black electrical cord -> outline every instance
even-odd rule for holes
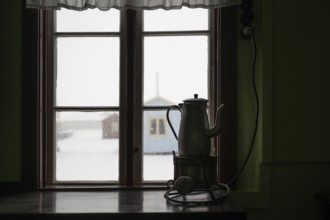
[[[169,190],[168,189],[164,195],[164,196],[168,202],[179,204],[192,205],[207,205],[220,202],[226,199],[230,193],[230,189],[228,185],[220,183],[209,188],[198,188],[194,189],[194,191],[186,195],[184,194],[179,193],[175,187],[171,187]],[[194,198],[196,199],[190,198],[189,197],[189,196],[204,195],[208,194],[209,198],[200,199]],[[215,194],[220,194],[221,195],[217,195]]]
[[[253,54],[252,74],[252,81],[254,96],[255,94],[256,106],[255,119],[254,130],[249,150],[248,154],[240,168],[237,172],[235,176],[227,183],[228,186],[232,185],[239,177],[243,171],[252,153],[253,148],[255,141],[258,128],[259,114],[259,99],[255,79],[255,70],[257,55],[257,50],[255,38],[253,34],[253,30],[251,26],[247,26],[249,27],[246,27],[246,33],[244,34],[249,34],[251,37],[253,46],[253,50],[254,56]]]

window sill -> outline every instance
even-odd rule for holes
[[[94,191],[115,190],[166,190],[168,185],[164,184],[148,184],[137,186],[127,187],[129,186],[121,186],[117,184],[112,184],[114,185],[108,184],[84,184],[64,183],[60,183],[58,184],[48,185],[44,187],[40,188],[40,190],[45,191],[50,191],[54,190],[59,191],[78,191],[85,190]]]
[[[193,219],[207,218],[208,219],[235,219],[242,220],[246,219],[246,213],[239,207],[235,203],[230,197],[221,203],[202,206],[192,206],[173,204],[168,202],[164,197],[165,190],[127,190],[105,191],[65,191],[52,191],[40,191],[1,196],[0,199],[0,216],[14,219],[18,219],[26,217],[35,217],[51,219],[59,218],[64,219],[72,219],[76,218],[83,219],[104,219],[108,218],[115,219],[126,219],[134,216],[134,219],[167,219],[175,216]]]

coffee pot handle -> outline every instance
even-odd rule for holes
[[[176,108],[181,112],[181,110],[179,106],[177,105],[174,105],[170,106],[167,110],[167,115],[166,113],[168,123],[176,139],[178,140],[178,137],[173,127],[169,117],[169,113],[171,109]]]

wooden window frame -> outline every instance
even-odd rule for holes
[[[36,155],[30,152],[22,157],[22,172],[28,171],[26,175],[30,177],[35,177],[33,181],[31,178],[22,178],[27,188],[46,188],[79,187],[114,187],[107,184],[80,184],[56,185],[49,181],[49,176],[53,172],[45,168],[50,159],[49,152],[47,152],[45,147],[49,140],[46,136],[49,131],[49,124],[46,124],[44,109],[44,103],[48,103],[51,98],[44,95],[44,91],[49,84],[47,77],[44,73],[53,68],[52,64],[46,61],[46,56],[49,52],[46,39],[49,37],[44,31],[49,21],[48,11],[39,10],[28,10],[24,9],[24,15],[23,30],[30,30],[31,26],[37,32],[29,33],[25,33],[28,37],[23,39],[23,68],[26,72],[30,72],[32,75],[27,82],[35,81],[29,85],[23,83],[23,101],[33,97],[32,101],[23,107],[23,128],[28,127],[27,122],[31,118],[31,114],[35,116],[34,126],[37,128],[33,131],[27,132],[22,137],[23,140],[30,142],[30,147],[24,148],[23,153],[30,149],[38,154]],[[220,137],[214,138],[214,143],[218,148],[219,179],[220,182],[228,182],[234,175],[236,171],[236,46],[237,24],[236,19],[237,7],[229,7],[221,9],[215,9],[211,19],[218,22],[213,23],[216,32],[212,34],[211,40],[215,44],[210,53],[210,58],[212,63],[211,70],[219,74],[210,74],[215,77],[209,80],[214,83],[211,89],[216,95],[212,101],[214,108],[210,109],[210,114],[214,115],[216,107],[222,103],[226,103],[226,109],[223,120],[223,130]],[[133,115],[137,113],[132,105],[134,105],[131,99],[134,91],[126,93],[126,101],[119,104],[127,108],[127,117],[122,117],[120,132],[125,132],[135,138],[141,138],[142,135],[136,135],[136,127],[130,125],[135,125],[139,123]],[[125,175],[121,176],[120,180],[123,184],[115,187],[146,187],[141,185],[137,185],[130,173],[141,174],[135,171],[135,166],[134,162],[125,163]],[[133,140],[126,140],[126,145],[131,147],[123,150],[127,161],[131,161],[135,154],[135,149],[133,144]],[[135,59],[134,54],[140,49],[129,45],[125,48],[127,59]],[[141,83],[138,78],[133,81],[125,81],[121,88],[136,87],[138,88]],[[125,64],[121,62],[121,68],[125,68],[123,77],[127,77],[128,73],[140,68],[142,66],[124,66]],[[136,19],[134,14],[139,12],[131,12],[133,13],[125,18],[126,22],[141,22]],[[27,57],[29,50],[36,51],[34,57]],[[134,27],[127,26],[127,31],[135,31]],[[36,139],[28,138],[28,134],[34,134]],[[28,90],[32,85],[39,89]],[[33,158],[34,163],[27,163]],[[37,21],[38,25],[31,23]],[[220,84],[220,88],[215,85]],[[211,116],[211,121],[215,120]],[[31,73],[36,70],[37,72]]]

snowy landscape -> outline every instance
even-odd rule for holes
[[[56,180],[59,181],[92,180],[101,181],[117,181],[119,176],[119,169],[118,165],[119,154],[118,156],[119,148],[118,139],[102,139],[102,129],[95,129],[75,129],[71,137],[61,139],[57,141],[56,166]],[[144,155],[144,166],[143,175],[144,180],[168,180],[173,179],[173,156],[171,155]]]

